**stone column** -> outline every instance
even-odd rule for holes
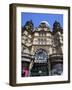
[[[29,66],[29,77],[31,74],[31,70],[33,66],[34,62],[32,59]]]
[[[51,76],[51,64],[49,58],[48,60],[48,68],[49,76]]]

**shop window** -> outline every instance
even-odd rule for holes
[[[61,75],[63,71],[63,64],[61,63],[52,63],[51,68],[51,74],[54,75]]]

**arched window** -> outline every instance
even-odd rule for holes
[[[38,44],[41,45],[46,45],[47,40],[45,39],[47,38],[39,38],[38,40]]]
[[[43,49],[38,49],[35,54],[35,60],[47,60],[48,56],[46,51]]]

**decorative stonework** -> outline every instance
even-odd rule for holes
[[[36,75],[40,76],[39,75],[41,76],[52,75],[56,74],[61,75],[61,74],[63,70],[62,66],[61,68],[63,61],[63,49],[62,51],[63,45],[63,31],[61,26],[59,22],[55,21],[55,23],[53,25],[53,31],[51,31],[49,23],[45,22],[47,21],[42,21],[39,26],[40,27],[34,28],[34,25],[32,21],[27,21],[27,23],[25,25],[22,29],[22,40],[21,38],[22,44],[21,43],[22,47],[22,62],[26,62],[27,63],[28,61],[29,65],[28,67],[27,67],[29,71],[29,75],[27,76],[38,76]],[[38,50],[44,50],[41,52],[39,52],[39,55],[42,55],[37,57],[38,53]],[[48,57],[46,58],[44,51],[45,51]],[[58,67],[58,64],[60,68],[58,70],[55,69]],[[43,71],[42,66],[44,69],[45,70],[47,71]],[[58,71],[60,69],[59,73]],[[36,60],[37,59],[39,60]]]

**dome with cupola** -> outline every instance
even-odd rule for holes
[[[50,28],[50,24],[46,21],[41,21],[39,27],[48,28],[46,27]]]

